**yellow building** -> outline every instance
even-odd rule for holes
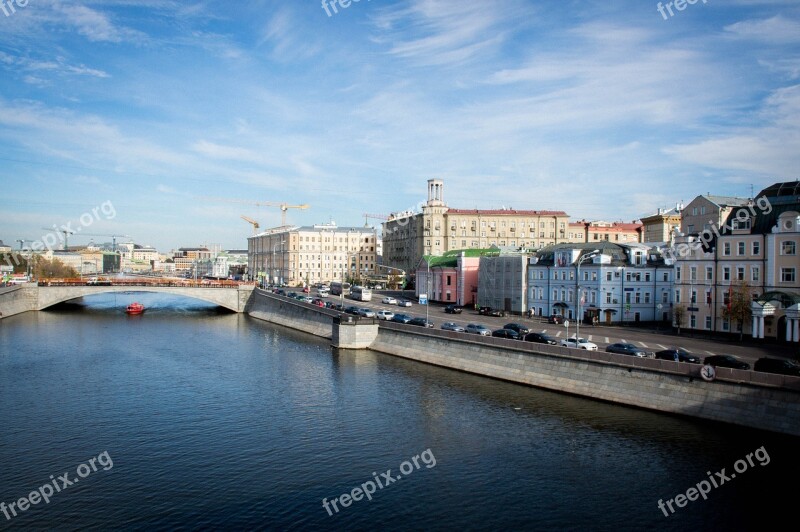
[[[248,238],[248,269],[251,279],[262,279],[266,282],[294,286],[339,280],[361,281],[376,274],[378,261],[376,229],[365,227],[339,227],[334,223],[301,227],[285,226],[274,228]]]
[[[482,249],[494,246],[498,247],[530,249],[567,241],[568,215],[562,211],[498,209],[458,209],[448,207],[443,198],[443,180],[429,179],[428,184],[428,197],[420,212],[406,211],[391,214],[383,226],[383,262],[386,266],[413,272],[424,255],[439,256],[448,251],[460,249]]]

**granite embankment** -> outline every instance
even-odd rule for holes
[[[369,349],[387,354],[485,376],[611,402],[796,435],[800,435],[800,378],[717,367],[715,380],[709,382],[700,378],[700,366],[663,360],[645,359],[603,352],[588,352],[560,347],[415,327],[383,321],[376,328],[372,319],[362,325],[375,330]],[[251,302],[252,316],[327,338],[340,338],[337,329],[353,323],[337,323],[339,313],[257,290]]]

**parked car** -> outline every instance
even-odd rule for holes
[[[407,324],[408,323],[412,320],[412,317],[405,314],[396,314],[392,317],[391,321],[399,323]]]
[[[517,331],[511,329],[507,329],[503,328],[504,329],[499,329],[492,332],[492,336],[502,338],[513,339],[517,340],[521,338]]]
[[[312,300],[312,304],[322,307],[326,306],[325,305],[325,302],[321,299],[320,298],[316,298]]]
[[[800,376],[800,365],[791,360],[785,359],[778,359],[765,357],[757,360],[752,368],[756,371],[795,376]]]
[[[411,325],[421,326],[429,328],[433,328],[435,324],[431,321],[421,317],[417,317],[412,319],[407,323]]]
[[[557,345],[557,341],[556,338],[549,336],[545,334],[541,333],[532,332],[525,335],[524,340],[530,342],[541,343],[551,345]]]
[[[401,307],[411,307],[412,305],[411,301],[400,299],[402,300],[397,300],[397,302],[396,304]]]
[[[635,356],[641,358],[645,358],[649,357],[648,353],[644,350],[638,347],[633,344],[627,343],[615,343],[607,346],[606,348],[606,352],[620,354]]]
[[[484,326],[479,324],[468,324],[465,328],[465,332],[469,333],[478,334],[482,336],[488,336],[491,334],[491,330]]]
[[[396,298],[387,296],[382,299],[382,303],[385,304],[389,304],[394,305],[398,304],[398,302]]]
[[[376,314],[377,319],[385,320],[387,321],[392,319],[393,318],[395,314],[393,312],[386,310],[379,310]]]
[[[529,328],[521,324],[517,323],[509,323],[503,326],[504,329],[508,329],[516,331],[520,337],[523,337],[530,332]]]
[[[455,323],[451,322],[446,322],[441,325],[441,329],[446,330],[448,330],[458,332],[465,332],[465,328]]]
[[[376,314],[374,310],[367,308],[359,308],[358,310],[358,314],[363,317],[370,318],[375,318]]]
[[[479,307],[478,312],[481,316],[482,315],[501,317],[505,317],[505,311],[498,309],[494,309],[491,307],[485,306],[481,306],[483,307]]]
[[[731,355],[714,355],[705,357],[704,364],[707,365],[732,368],[737,369],[749,370],[751,365]]]
[[[359,308],[354,306],[349,306],[345,308],[344,307],[344,312],[348,314],[359,315]]]
[[[308,294],[306,293],[310,293],[310,291],[309,287],[303,287],[302,292]]]
[[[576,338],[571,338],[561,339],[561,346],[583,349],[586,350],[597,351],[597,345],[589,341],[584,338]]]
[[[562,324],[566,321],[565,320],[564,316],[558,315],[552,315],[548,317],[548,323],[553,324]]]
[[[325,303],[325,307],[329,309],[335,309],[337,305],[334,303],[329,301]]]
[[[695,363],[699,364],[701,362],[701,358],[681,348],[669,348],[671,349],[662,350],[655,353],[655,358],[665,360],[670,360],[682,362]]]
[[[445,313],[455,314],[459,314],[463,312],[463,307],[458,305],[450,304],[445,307],[444,310]]]

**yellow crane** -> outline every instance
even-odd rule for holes
[[[254,235],[258,233],[258,230],[260,226],[258,222],[246,216],[242,215],[241,214],[241,218],[252,225],[253,227],[253,233]]]
[[[303,210],[309,208],[309,204],[291,205],[284,202],[256,202],[247,200],[213,197],[204,197],[203,199],[214,201],[218,201],[243,204],[259,206],[264,206],[279,207],[281,211],[281,225],[286,226],[286,211],[289,209],[301,209]]]

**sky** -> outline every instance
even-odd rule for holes
[[[288,209],[287,222],[300,225],[334,222],[341,226],[381,223],[363,214],[385,215],[418,207],[427,198],[427,179],[443,179],[445,203],[454,208],[565,210],[573,219],[631,221],[706,193],[747,197],[773,183],[800,179],[800,1],[700,0],[677,7],[648,0],[582,1],[365,0],[325,7],[317,0],[249,1],[92,1],[0,0],[0,239],[18,248],[17,240],[53,239],[53,226],[78,230],[69,244],[111,240],[101,235],[124,235],[161,251],[204,244],[243,249],[253,228],[239,216],[254,218],[264,228],[281,225],[281,209],[256,203],[308,204],[307,210]]]

